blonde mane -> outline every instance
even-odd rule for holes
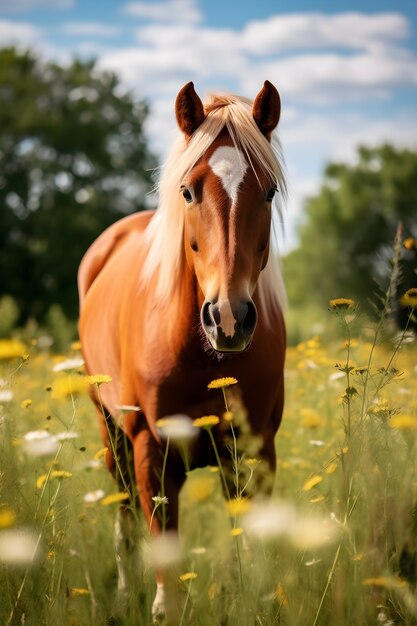
[[[286,186],[281,145],[274,135],[270,144],[257,127],[252,114],[252,102],[248,99],[232,95],[219,96],[214,94],[205,106],[206,118],[187,143],[182,134],[176,141],[163,168],[159,186],[159,206],[146,231],[148,252],[141,279],[145,285],[152,279],[156,278],[156,296],[161,302],[169,299],[176,300],[181,290],[185,261],[183,237],[185,215],[184,210],[184,202],[180,189],[183,179],[210,147],[224,128],[226,128],[235,146],[243,152],[252,168],[256,173],[255,164],[262,169],[271,183],[277,185],[280,198],[286,198]],[[263,308],[267,312],[274,303],[282,307],[285,303],[286,297],[280,272],[271,246],[270,258],[266,267],[261,273],[258,285],[258,292]],[[281,217],[280,199],[274,202],[275,209]]]

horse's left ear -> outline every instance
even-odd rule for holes
[[[253,103],[252,112],[255,121],[260,130],[266,137],[269,141],[272,132],[278,124],[281,110],[281,101],[278,91],[272,83],[266,80],[262,89],[256,97]]]
[[[180,128],[185,135],[187,139],[193,134],[205,119],[205,114],[203,104],[201,100],[195,91],[193,82],[189,82],[181,89],[177,96],[175,106],[175,110],[177,122]]]

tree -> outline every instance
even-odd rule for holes
[[[389,275],[389,261],[396,232],[399,222],[403,223],[405,236],[417,238],[417,152],[397,149],[388,145],[376,148],[359,148],[357,164],[352,165],[333,163],[326,168],[324,182],[318,195],[308,200],[306,207],[305,220],[299,229],[300,246],[283,260],[290,301],[296,305],[301,305],[310,301],[323,303],[332,298],[343,296],[356,298],[366,308],[368,301],[378,289],[377,285],[386,285]]]
[[[109,225],[121,216],[145,208],[148,203],[147,194],[151,186],[151,171],[156,164],[147,147],[143,127],[148,111],[146,104],[138,101],[129,93],[122,93],[118,78],[113,74],[98,71],[93,61],[74,61],[66,67],[41,61],[32,54],[9,48],[0,51],[0,295],[9,294],[16,300],[22,313],[22,321],[32,316],[41,321],[52,304],[59,303],[67,315],[74,318],[78,310],[76,275],[78,265],[89,244]]]

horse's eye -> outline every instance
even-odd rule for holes
[[[266,196],[266,201],[271,203],[277,191],[277,189],[274,185],[268,192]]]
[[[191,203],[193,200],[192,194],[191,193],[189,189],[185,188],[183,188],[182,191],[183,196],[185,200],[187,203]]]

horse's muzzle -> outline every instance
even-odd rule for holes
[[[245,350],[250,344],[257,322],[257,311],[253,301],[248,301],[240,302],[234,306],[228,303],[226,308],[217,302],[213,302],[205,301],[201,310],[201,323],[207,337],[212,347],[219,352],[240,352]],[[227,316],[223,310],[227,308]]]

